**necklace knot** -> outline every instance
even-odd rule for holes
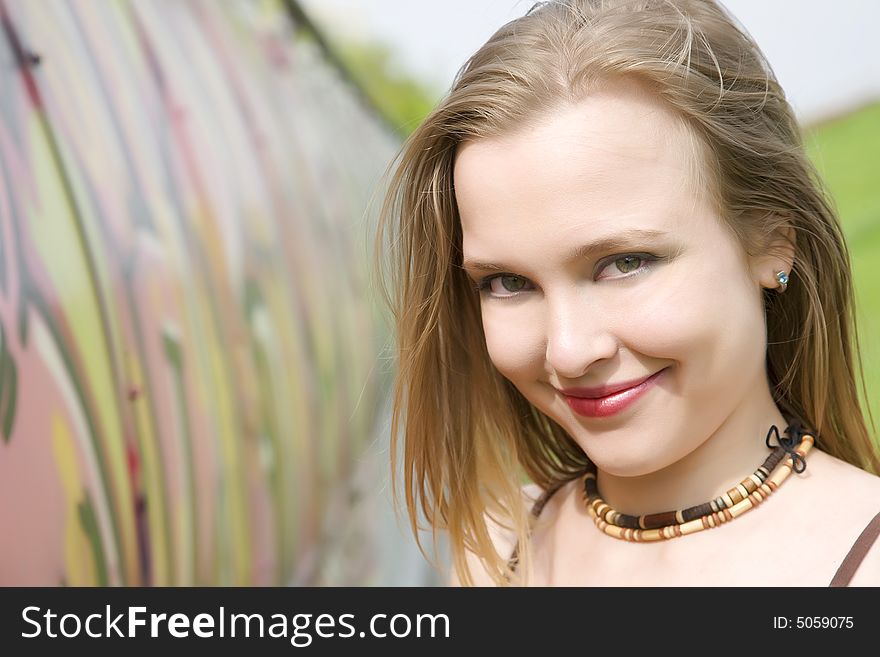
[[[768,448],[773,448],[771,441],[771,436],[775,435],[777,445],[782,447],[785,452],[791,458],[793,471],[799,474],[805,471],[806,467],[806,460],[800,453],[796,451],[807,432],[799,421],[795,419],[785,430],[785,435],[781,437],[776,425],[771,425],[766,438],[765,443]]]

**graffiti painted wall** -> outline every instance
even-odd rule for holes
[[[332,552],[322,526],[357,521],[342,493],[378,423],[387,377],[375,356],[384,338],[366,292],[370,194],[398,144],[279,2],[256,0],[0,0],[0,568],[0,585],[257,585],[320,581],[321,555]],[[342,570],[337,579],[357,584]]]

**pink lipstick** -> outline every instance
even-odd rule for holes
[[[644,379],[609,385],[596,388],[568,388],[561,390],[569,406],[578,414],[587,417],[607,417],[615,415],[623,411],[644,395],[649,390],[661,379],[668,368],[665,368]]]

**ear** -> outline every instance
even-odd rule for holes
[[[795,253],[796,235],[794,227],[788,226],[778,229],[771,235],[763,252],[750,258],[750,268],[753,280],[763,288],[772,289],[779,287],[779,282],[776,277],[776,272],[783,271],[790,276],[793,266]]]

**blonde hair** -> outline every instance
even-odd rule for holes
[[[776,229],[793,227],[797,236],[792,281],[784,295],[764,290],[768,332],[767,375],[779,410],[816,430],[822,450],[873,473],[880,471],[880,463],[858,395],[857,378],[865,392],[864,374],[856,369],[859,351],[849,257],[839,221],[820,180],[804,152],[797,121],[767,61],[755,43],[722,6],[710,0],[569,0],[543,3],[498,30],[461,69],[448,95],[403,145],[382,211],[377,236],[376,274],[396,328],[397,371],[391,425],[394,478],[400,465],[410,523],[418,538],[420,514],[434,533],[448,531],[455,571],[463,584],[473,583],[468,551],[497,584],[508,582],[507,554],[497,554],[488,520],[510,530],[520,546],[520,571],[529,569],[529,516],[521,494],[522,473],[547,491],[587,467],[588,458],[560,426],[529,403],[491,364],[482,332],[479,300],[461,267],[461,232],[453,186],[454,157],[459,143],[508,133],[566,103],[577,101],[605,82],[627,78],[648,86],[691,130],[707,192],[748,255],[760,254]]]

